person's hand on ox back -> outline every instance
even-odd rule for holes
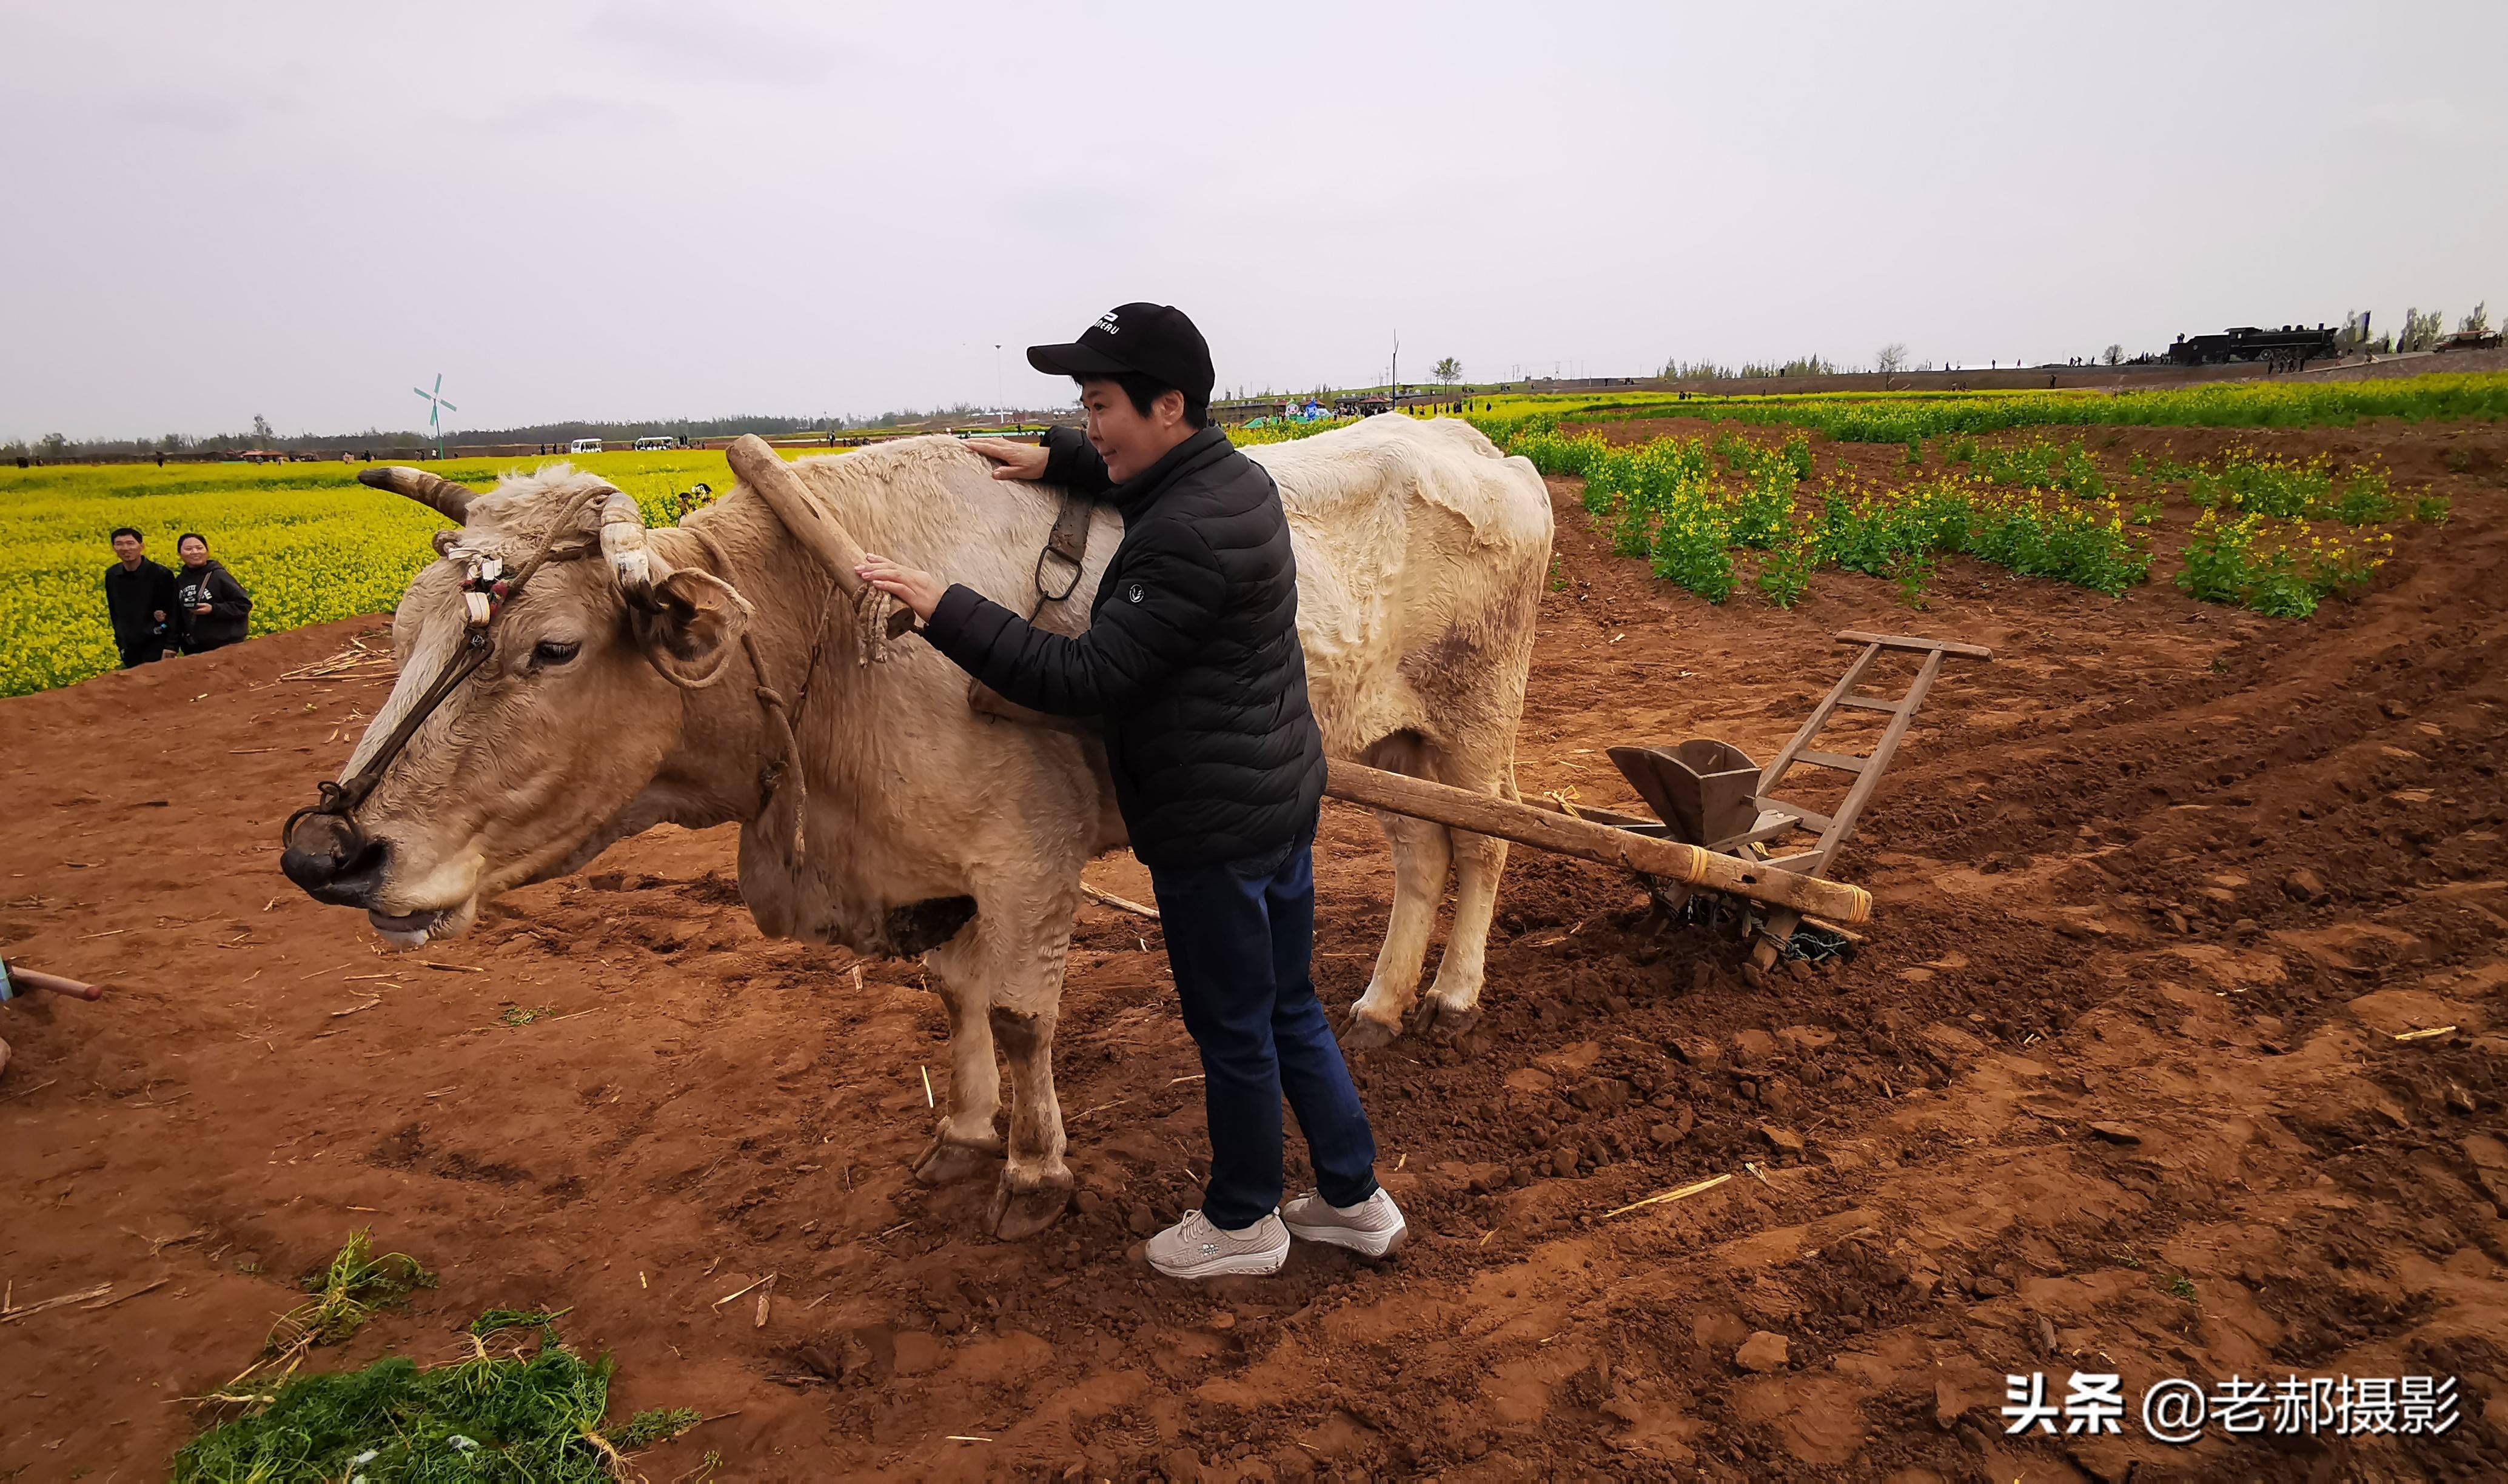
[[[858,577],[891,596],[924,621],[930,619],[948,584],[920,569],[907,567],[886,557],[869,553],[857,568]],[[1039,481],[1045,476],[1050,454],[1042,445],[992,439],[969,439],[965,446],[993,463],[992,478],[1002,481]]]
[[[965,446],[995,464],[991,478],[1002,481],[1036,481],[1044,479],[1051,452],[1043,445],[993,438],[968,439]]]

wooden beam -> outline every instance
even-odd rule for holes
[[[1870,896],[1858,887],[1760,866],[1692,846],[1551,813],[1528,805],[1335,759],[1329,761],[1326,793],[1338,799],[1635,871],[1648,876],[1810,913],[1851,926],[1869,921]]]
[[[1839,642],[1879,645],[1904,651],[1940,653],[1950,657],[1991,660],[1992,652],[1989,648],[1957,642],[1899,635],[1887,635],[1859,631],[1842,631],[1833,637]]]

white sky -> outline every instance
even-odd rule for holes
[[[1919,359],[2040,361],[2248,323],[2331,320],[2363,307],[2390,329],[2408,306],[2508,310],[2508,5],[2483,3],[1730,6],[1143,6],[699,5],[662,0],[403,5],[0,2],[0,437],[237,431],[264,413],[281,433],[418,426],[425,410],[409,389],[440,372],[463,428],[581,417],[845,413],[997,397],[1030,407],[1069,400],[1017,353],[1134,298],[1181,305],[1211,339],[1223,389],[1378,380],[1398,328],[1406,377],[1455,354],[1470,376],[1649,374],[1669,356],[1734,362],[1816,351],[1854,365],[1899,340]]]

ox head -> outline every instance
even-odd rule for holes
[[[680,736],[682,693],[719,679],[750,617],[750,604],[728,584],[702,569],[675,568],[649,544],[634,500],[597,478],[560,463],[478,492],[412,468],[371,468],[360,481],[424,502],[457,525],[434,537],[439,558],[412,580],[392,622],[401,676],[342,772],[347,793],[293,823],[281,863],[287,876],[320,902],[362,907],[384,937],[407,948],[464,930],[496,892],[569,870],[637,825],[621,823]],[[388,742],[484,633],[488,657],[417,722],[395,753]],[[542,552],[521,589],[510,584]]]

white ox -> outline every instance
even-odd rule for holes
[[[789,464],[754,439],[731,451],[741,486],[675,527],[645,530],[626,497],[562,463],[475,493],[412,470],[375,471],[368,480],[424,500],[459,523],[404,595],[393,624],[402,675],[342,775],[366,768],[465,637],[463,582],[487,560],[512,569],[552,539],[558,551],[497,620],[493,656],[387,756],[350,823],[319,817],[290,836],[287,873],[320,900],[367,908],[376,928],[404,947],[463,931],[489,896],[581,867],[611,843],[667,820],[693,828],[741,821],[740,890],[764,933],[926,959],[953,1029],[947,1105],[915,1173],[928,1182],[973,1174],[1006,1154],[988,1226],[1005,1238],[1030,1234],[1060,1214],[1071,1183],[1050,1060],[1083,864],[1125,842],[1099,748],[1076,736],[975,713],[963,671],[911,636],[890,640],[879,664],[872,601],[857,619],[830,550],[880,551],[1027,611],[1057,491],[1000,482],[954,439],[934,436]],[[1512,797],[1512,754],[1553,527],[1542,480],[1462,422],[1385,416],[1306,440],[1251,450],[1279,484],[1293,538],[1310,696],[1328,754]],[[1457,887],[1449,946],[1420,1017],[1452,1032],[1473,1021],[1505,842],[1381,815],[1394,850],[1395,894],[1373,979],[1345,1031],[1354,1045],[1381,1044],[1406,1027],[1450,865]],[[1123,530],[1118,515],[1098,509],[1080,588],[1041,620],[1074,633]],[[761,689],[791,705],[799,781],[769,785],[784,747]],[[1014,1082],[1007,1141],[998,1132],[997,1043]]]

